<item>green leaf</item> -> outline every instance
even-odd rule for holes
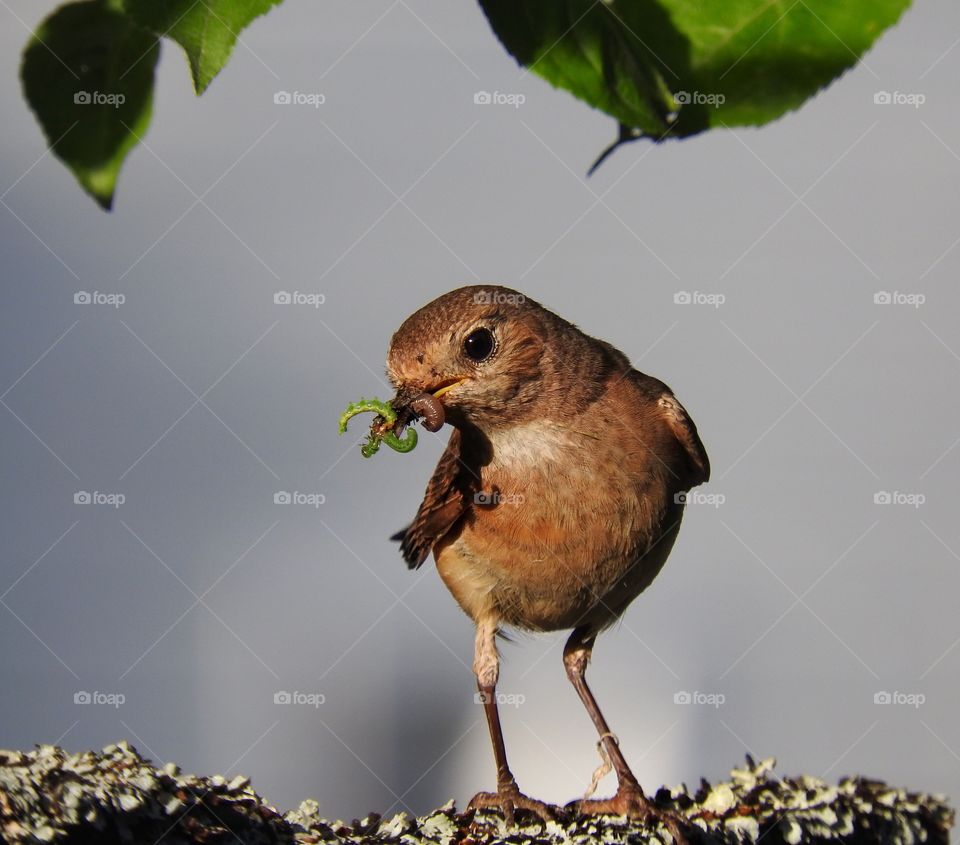
[[[479,0],[492,27],[508,51],[533,72],[616,118],[623,128],[621,137],[689,136],[720,125],[762,125],[799,106],[859,60],[883,30],[895,23],[910,0],[726,0],[558,0],[548,3],[529,0]]]
[[[240,32],[256,18],[278,4],[282,0],[118,0],[123,9],[141,25],[154,31],[159,35],[170,37],[182,46],[188,57],[196,93],[201,94],[227,62]]]
[[[128,17],[95,0],[62,5],[38,27],[24,50],[21,68],[24,95],[35,114],[54,154],[71,169],[81,185],[105,210],[111,207],[119,172],[126,156],[147,130],[151,117],[154,70],[160,52],[157,37],[134,24]]]

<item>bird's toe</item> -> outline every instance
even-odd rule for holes
[[[498,792],[481,792],[476,794],[468,804],[468,810],[475,810],[492,809],[499,810],[508,824],[512,825],[516,823],[518,815],[528,814],[535,817],[545,824],[556,819],[558,808],[541,801],[529,797],[520,792],[516,787],[500,789]]]
[[[651,801],[639,789],[621,788],[613,797],[606,799],[582,799],[569,803],[565,809],[578,815],[612,815],[623,816],[646,823],[661,823],[671,835],[674,845],[688,845],[688,841],[683,831],[686,823],[681,817]]]

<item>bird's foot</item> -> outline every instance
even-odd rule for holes
[[[498,788],[498,792],[479,792],[470,800],[467,810],[496,809],[502,813],[507,824],[511,826],[515,825],[518,812],[534,815],[544,824],[556,818],[557,808],[538,800],[530,798],[519,791],[515,783]]]
[[[671,835],[674,845],[688,845],[688,840],[682,831],[687,823],[675,813],[660,807],[644,795],[640,786],[621,786],[613,797],[606,799],[582,799],[569,803],[566,808],[573,813],[587,815],[618,815],[644,822],[660,822]]]

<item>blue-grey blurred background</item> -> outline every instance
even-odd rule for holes
[[[164,42],[152,129],[124,167],[114,214],[101,213],[46,147],[17,83],[20,47],[52,3],[6,0],[0,9],[0,105],[5,116],[0,174],[0,463],[2,506],[0,745],[27,748],[42,741],[80,750],[126,738],[146,755],[202,773],[247,773],[265,798],[286,809],[311,796],[331,818],[402,808],[420,812],[495,783],[482,709],[473,702],[472,629],[429,565],[411,574],[387,538],[412,516],[447,434],[426,438],[413,454],[360,459],[357,431],[338,438],[335,420],[349,399],[387,394],[382,365],[391,333],[410,312],[446,290],[476,281],[510,284],[625,351],[638,367],[669,382],[696,420],[715,466],[661,576],[598,645],[589,678],[644,787],[721,777],[747,753],[778,757],[780,773],[861,774],[960,796],[958,560],[960,173],[960,8],[945,0],[917,3],[856,68],[798,111],[761,130],[716,131],[687,141],[626,146],[587,181],[585,169],[616,132],[612,120],[517,68],[472,2],[287,2],[246,29],[227,68],[198,100],[177,45]],[[582,793],[597,762],[594,730],[564,677],[561,633],[503,646],[506,743],[521,787],[543,799],[567,801]],[[479,91],[524,95],[522,105],[474,104]],[[878,93],[923,94],[922,105],[874,102]],[[279,91],[324,95],[296,103],[274,104]]]

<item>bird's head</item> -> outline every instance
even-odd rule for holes
[[[516,291],[500,286],[473,286],[456,289],[432,301],[408,317],[393,336],[387,359],[387,374],[397,391],[394,408],[407,407],[418,394],[429,393],[442,403],[446,419],[457,427],[470,426],[485,430],[508,425],[530,413],[533,407],[544,400],[544,370],[552,368],[545,351],[558,317]]]

